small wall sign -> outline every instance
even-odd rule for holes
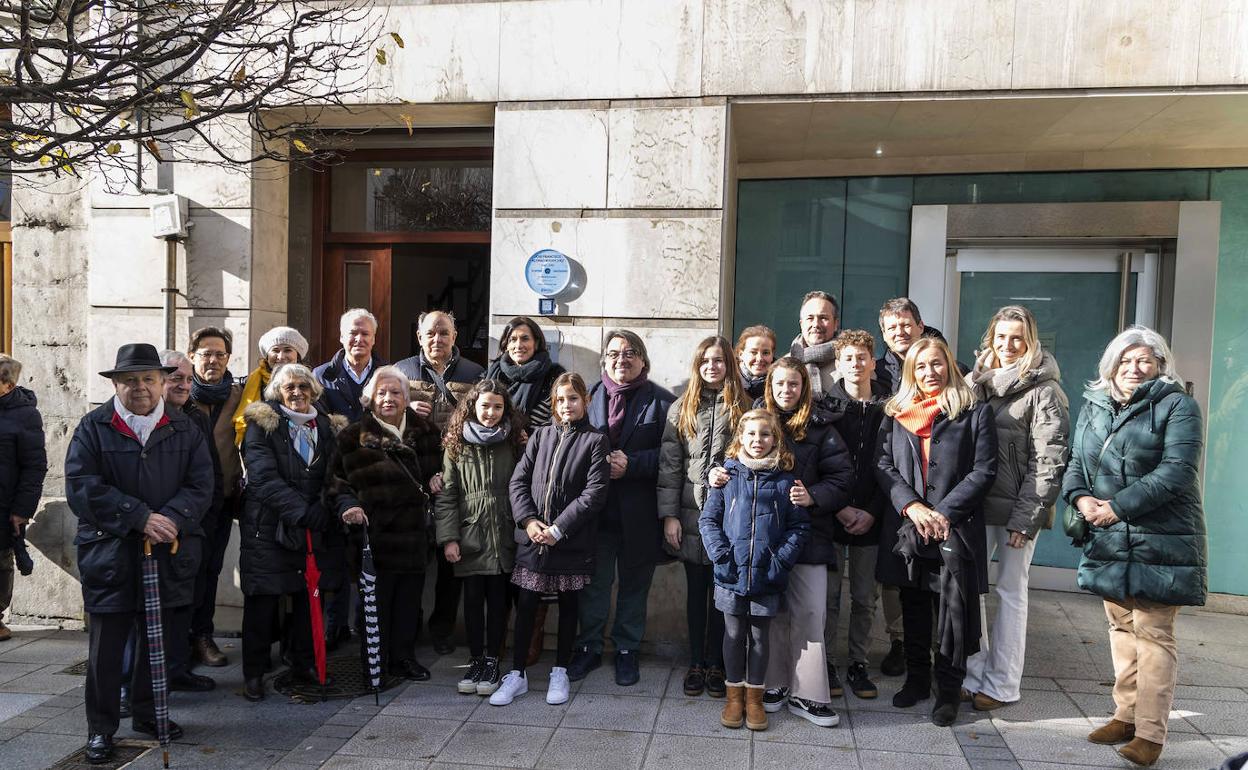
[[[543,249],[530,256],[525,265],[525,278],[529,288],[543,298],[554,298],[566,291],[572,282],[573,272],[571,261],[564,253],[551,249]]]

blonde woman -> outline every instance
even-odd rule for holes
[[[1028,605],[1028,574],[1039,531],[1053,526],[1053,505],[1059,493],[1068,450],[1069,402],[1061,387],[1059,367],[1054,357],[1040,345],[1035,317],[1026,307],[1013,305],[1000,308],[987,326],[975,367],[967,378],[978,399],[992,407],[998,443],[998,475],[982,506],[987,532],[987,556],[999,560],[995,591],[999,600],[988,648],[969,658],[964,686],[977,711],[988,711],[1019,700],[1024,663]]]
[[[956,361],[943,341],[922,337],[911,346],[904,361],[899,391],[886,405],[876,477],[891,502],[886,508],[877,562],[877,577],[881,583],[900,587],[907,680],[893,699],[894,707],[907,708],[929,698],[933,669],[931,653],[933,616],[938,617],[939,637],[934,669],[938,695],[930,716],[934,725],[950,726],[956,719],[968,656],[979,650],[980,596],[988,591],[986,547],[982,505],[997,473],[997,443],[991,407],[976,401],[974,393],[958,373]]]

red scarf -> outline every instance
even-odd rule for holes
[[[894,416],[894,419],[906,429],[921,439],[921,454],[924,483],[926,483],[928,459],[930,452],[930,445],[933,425],[936,417],[942,412],[936,396],[927,399],[915,401]]]

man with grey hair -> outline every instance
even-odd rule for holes
[[[89,653],[84,702],[89,731],[86,760],[94,765],[108,762],[113,756],[113,735],[119,726],[122,659],[127,639],[133,634],[137,639],[131,683],[133,730],[153,737],[157,732],[145,628],[141,565],[146,540],[159,566],[159,588],[164,624],[173,628],[193,602],[194,578],[205,548],[200,522],[211,504],[214,483],[211,456],[204,436],[181,411],[166,407],[163,392],[165,377],[176,368],[162,364],[155,348],[148,344],[127,344],[118,349],[115,367],[100,373],[112,381],[116,396],[83,417],[73,434],[65,462],[65,489],[70,510],[80,519],[75,540],[85,610],[89,616]],[[182,729],[170,719],[169,734],[174,741],[182,736]]]
[[[319,410],[331,414],[343,415],[351,422],[359,421],[363,413],[361,398],[364,386],[374,371],[387,363],[384,359],[374,353],[378,323],[376,317],[365,308],[353,308],[345,312],[340,319],[340,340],[342,347],[332,358],[314,369],[313,374],[324,390],[320,400]]]
[[[22,370],[21,362],[0,353],[0,642],[11,639],[11,631],[3,622],[3,616],[11,602],[15,576],[14,538],[24,535],[24,528],[36,511],[47,469],[44,432],[35,394],[30,390],[17,384]]]

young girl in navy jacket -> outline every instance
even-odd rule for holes
[[[716,607],[725,614],[724,654],[727,698],[720,720],[725,727],[765,730],[769,724],[763,705],[764,683],[768,658],[767,645],[769,621],[780,610],[789,573],[810,533],[809,513],[790,501],[789,492],[794,483],[792,454],[783,440],[782,428],[774,414],[757,408],[742,416],[724,465],[730,479],[725,487],[710,490],[698,524],[706,551],[713,564]]]

